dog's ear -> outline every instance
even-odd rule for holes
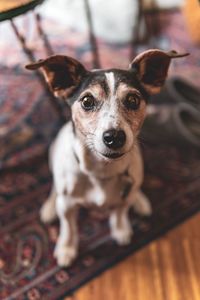
[[[133,61],[130,65],[130,68],[136,75],[141,84],[148,94],[154,94],[159,92],[164,83],[167,76],[168,70],[170,63],[173,58],[183,57],[189,55],[189,53],[179,54],[175,51],[166,52],[156,49],[152,49],[144,52],[138,55]]]
[[[40,60],[37,62],[25,66],[29,70],[34,70],[41,69],[48,84],[51,90],[56,97],[66,97],[70,96],[80,83],[82,79],[88,72],[81,63],[74,59],[70,57],[62,55],[53,55],[44,60]]]

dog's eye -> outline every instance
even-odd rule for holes
[[[138,109],[140,105],[140,101],[141,101],[139,96],[135,94],[128,94],[126,97],[125,102],[124,100],[124,105],[125,105],[127,109],[133,110],[137,110]]]
[[[81,105],[84,110],[92,110],[94,108],[95,104],[95,100],[93,96],[91,95],[88,95],[84,96],[81,100]]]

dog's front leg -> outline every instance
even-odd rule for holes
[[[56,211],[56,192],[54,186],[53,186],[49,196],[47,200],[46,200],[42,206],[41,210],[40,211],[40,217],[41,221],[45,223],[49,223],[55,220],[57,216]]]
[[[151,204],[149,200],[143,192],[139,189],[138,190],[134,192],[133,197],[133,206],[135,211],[139,214],[143,216],[150,216],[152,213],[152,209]]]
[[[111,235],[114,240],[120,245],[126,245],[130,243],[133,232],[128,215],[128,208],[127,206],[122,208],[117,208],[115,209],[111,212],[109,222],[110,220],[110,225]]]
[[[77,256],[78,246],[78,242],[77,223],[76,225],[77,219],[77,211],[75,207],[72,207],[68,205],[69,201],[68,196],[62,195],[58,195],[56,201],[56,205],[57,213],[59,217],[60,221],[60,231],[58,239],[56,245],[54,253],[54,256],[57,260],[58,265],[64,267],[65,267],[69,266],[76,257]]]

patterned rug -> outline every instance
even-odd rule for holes
[[[60,122],[56,112],[50,104],[49,96],[45,94],[44,89],[36,77],[33,73],[23,71],[20,66],[15,66],[14,68],[10,68],[1,66],[0,105],[0,169],[16,165],[32,157],[40,155],[45,152],[60,126]]]
[[[130,216],[135,233],[131,245],[126,247],[119,247],[110,239],[107,221],[106,217],[95,211],[89,211],[81,210],[79,215],[80,235],[80,256],[70,269],[60,269],[51,255],[58,235],[58,221],[48,226],[41,224],[38,215],[39,208],[47,196],[51,185],[51,175],[48,170],[47,159],[47,152],[48,146],[60,126],[60,121],[49,103],[48,99],[34,74],[24,71],[22,67],[16,65],[19,61],[26,62],[20,48],[16,49],[7,45],[3,45],[0,50],[1,71],[0,76],[0,220],[0,300],[12,300],[63,299],[63,295],[67,295],[71,293],[81,285],[159,236],[200,210],[199,198],[200,194],[200,152],[192,148],[179,149],[172,146],[168,146],[145,144],[143,148],[145,163],[145,180],[143,188],[152,202],[154,212],[152,217],[147,219],[138,216],[131,212]],[[160,14],[161,29],[155,40],[157,46],[166,49],[175,49],[181,51],[189,51],[193,54],[185,60],[174,62],[171,69],[171,74],[180,74],[195,84],[200,85],[199,71],[200,67],[200,49],[193,45],[188,37],[183,18],[179,12],[175,11],[167,14]],[[62,38],[67,33],[65,29],[60,29],[46,20],[50,38],[56,52],[61,53],[65,52],[69,55],[76,57],[89,66],[91,61],[90,49],[85,37],[81,36],[77,33],[70,34],[65,45]],[[130,50],[128,45],[110,45],[99,41],[101,58],[103,67],[126,67],[129,61],[128,55]],[[37,45],[39,58],[41,56],[41,48]]]

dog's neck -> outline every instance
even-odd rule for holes
[[[129,165],[130,157],[132,153],[132,151],[129,152],[119,159],[111,160],[103,159],[96,153],[86,145],[85,146],[84,140],[80,138],[76,135],[74,135],[74,155],[79,165],[80,169],[80,171],[88,175],[89,176],[91,176],[102,179],[111,177],[116,176],[125,172],[127,169]]]

